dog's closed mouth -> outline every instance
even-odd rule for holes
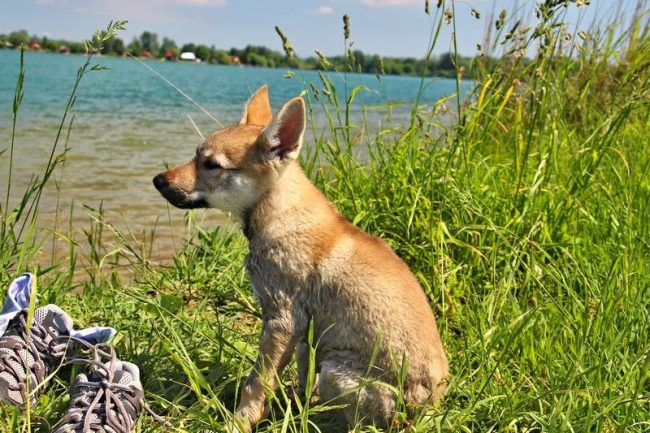
[[[169,203],[178,208],[183,209],[206,208],[208,204],[204,198],[200,198],[192,197],[187,191],[171,186],[161,174],[160,174],[153,178],[153,183],[156,188]]]
[[[202,198],[197,199],[193,199],[187,198],[181,201],[175,201],[168,198],[169,202],[174,206],[180,209],[188,209],[205,208],[209,205],[206,200]]]

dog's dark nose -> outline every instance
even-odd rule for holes
[[[159,174],[153,178],[153,183],[156,189],[160,190],[160,189],[165,187],[169,184],[168,183],[164,175],[163,174]]]

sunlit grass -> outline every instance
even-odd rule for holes
[[[474,93],[422,107],[415,103],[410,124],[350,124],[349,111],[360,88],[337,88],[325,73],[317,83],[305,83],[305,95],[311,108],[325,113],[326,125],[312,125],[313,153],[303,155],[304,166],[318,185],[352,222],[388,241],[414,270],[432,304],[453,371],[446,398],[414,419],[400,420],[391,431],[508,431],[643,432],[650,428],[649,376],[650,228],[650,156],[647,133],[650,122],[650,39],[646,30],[621,30],[614,21],[588,30],[588,38],[572,35],[575,50],[567,57],[562,2],[547,1],[540,21],[526,34],[510,35],[512,55],[498,63],[476,60]],[[114,342],[120,357],[140,365],[148,402],[181,432],[223,431],[236,405],[239,383],[245,379],[255,357],[260,318],[243,266],[247,246],[243,237],[220,231],[204,232],[190,220],[191,238],[167,267],[152,266],[142,245],[115,230],[115,242],[104,246],[97,226],[89,226],[87,239],[94,254],[92,271],[78,288],[71,288],[73,270],[63,267],[40,269],[39,303],[55,302],[63,306],[81,325],[109,324],[121,331]],[[274,403],[270,418],[259,425],[258,432],[343,431],[326,404],[300,402],[289,395],[296,376],[293,365],[283,378],[284,388],[269,397]],[[37,266],[36,214],[12,211],[3,205],[0,280],[5,284],[17,273]],[[74,372],[65,370],[42,397],[28,419],[20,411],[0,406],[0,430],[46,432],[67,407],[66,390]],[[452,4],[430,7],[433,23],[431,51]],[[135,280],[126,284],[106,259],[110,256],[129,264]],[[136,432],[164,431],[144,415]],[[455,115],[443,121],[433,113],[445,104]],[[97,219],[103,230],[114,230],[110,223]],[[37,197],[28,191],[23,209]],[[515,24],[506,21],[499,26],[508,30]],[[530,60],[518,56],[526,48]],[[19,236],[21,223],[29,227]]]

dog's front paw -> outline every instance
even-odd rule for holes
[[[235,414],[233,418],[226,426],[225,431],[228,433],[251,433],[252,429],[252,426],[248,417],[242,416]]]
[[[255,425],[266,416],[267,412],[265,403],[259,404],[250,404],[246,406],[240,406],[236,411],[233,418],[232,429],[228,433],[250,433]]]

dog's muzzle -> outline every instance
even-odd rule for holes
[[[191,198],[187,192],[174,186],[169,183],[163,172],[153,178],[153,183],[155,187],[161,194],[165,198],[169,201],[169,203],[178,208],[183,209],[203,208],[208,206],[206,199],[200,198]]]

